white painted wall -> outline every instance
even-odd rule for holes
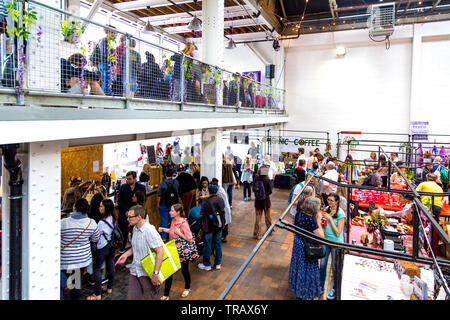
[[[369,39],[367,30],[355,30],[307,35],[289,43],[286,53],[285,85],[287,90],[287,108],[291,121],[284,125],[284,129],[309,130],[322,130],[330,132],[334,154],[337,132],[344,130],[371,132],[408,133],[410,120],[430,121],[430,133],[449,134],[447,120],[450,116],[450,112],[447,106],[450,96],[448,85],[450,78],[450,60],[448,56],[450,49],[450,22],[438,22],[421,25],[421,41],[415,52],[419,52],[420,63],[414,66],[414,78],[419,84],[420,92],[414,91],[413,96],[415,100],[414,110],[411,110],[412,47],[413,25],[397,27],[391,39],[390,49],[386,50],[384,43],[373,42]],[[344,45],[347,50],[345,57],[338,58],[334,55],[336,45]],[[411,113],[415,118],[409,118]]]

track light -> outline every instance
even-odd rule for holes
[[[148,20],[142,32],[145,34],[148,34],[152,32],[155,32],[155,30],[153,26],[151,25],[149,21]]]
[[[273,47],[275,51],[279,51],[280,47],[279,41],[275,39],[273,42]]]
[[[259,9],[257,13],[253,13],[253,17],[256,18],[258,18],[260,16],[261,12]]]
[[[224,48],[227,49],[235,49],[236,47],[236,45],[234,41],[232,41],[234,40],[230,38],[228,43],[226,47]]]
[[[188,29],[194,31],[198,31],[202,29],[201,23],[199,19],[195,16],[194,17],[191,21],[188,26]]]

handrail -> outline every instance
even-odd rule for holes
[[[441,268],[439,266],[437,259],[434,254],[433,250],[430,250],[434,263],[437,267],[439,277],[445,281],[442,281],[444,288],[444,289],[447,293],[447,295],[450,295],[450,290],[444,276],[443,276]],[[429,248],[433,247],[431,246],[433,245],[429,243],[428,238],[424,233],[424,241],[426,241],[428,245]],[[418,219],[422,228],[422,230],[426,230],[425,229],[421,220],[422,219]],[[418,213],[419,211],[417,204],[415,204],[416,210]]]
[[[269,228],[258,243],[233,277],[226,287],[219,296],[217,300],[223,300],[228,293],[235,284],[243,272],[254,257],[266,239],[273,229],[277,224],[275,221]],[[305,181],[304,185],[301,189],[298,195],[296,195],[283,213],[279,219],[281,222],[284,218],[290,210],[293,204],[299,199],[305,188],[314,177],[315,176],[311,176],[307,181]]]
[[[415,190],[414,186],[412,186],[412,185],[395,163],[386,154],[382,148],[380,146],[380,149],[386,157],[390,164],[394,166],[394,167],[399,173],[405,181],[415,196],[414,201],[419,208],[420,208],[427,218],[431,223],[438,233],[443,239],[446,243],[448,245],[450,245],[450,238],[447,233],[445,233],[439,224],[429,212],[425,205],[419,200],[420,196],[419,192]],[[447,194],[441,193],[437,194],[441,196],[443,197]]]

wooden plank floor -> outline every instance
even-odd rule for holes
[[[254,202],[243,202],[242,188],[233,190],[233,198],[232,221],[230,225],[227,243],[223,244],[222,270],[203,271],[197,268],[197,264],[202,260],[190,264],[191,280],[191,293],[185,300],[216,300],[255,247],[259,241],[253,239],[254,213]],[[276,228],[274,234],[266,240],[252,261],[225,298],[237,300],[245,299],[252,300],[263,300],[267,299],[280,300],[292,300],[296,297],[290,292],[288,282],[293,236],[290,232]],[[108,300],[121,300],[126,299],[128,284],[128,270],[122,266],[117,266],[115,283],[113,293],[103,297]],[[271,197],[272,205],[271,215],[273,223],[279,218],[287,206],[287,201],[289,190],[275,188]],[[184,288],[184,280],[182,274],[179,272],[175,274],[170,296],[170,300],[178,300]],[[86,295],[93,292],[93,287],[88,287],[83,291]],[[262,230],[266,231],[265,225]]]

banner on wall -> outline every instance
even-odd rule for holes
[[[251,78],[255,81],[260,82],[261,82],[261,71],[250,71],[248,72],[243,72],[243,75],[249,76]]]
[[[426,141],[428,140],[429,128],[429,122],[421,121],[411,121],[410,124],[410,134],[414,136],[414,140],[422,140]]]

